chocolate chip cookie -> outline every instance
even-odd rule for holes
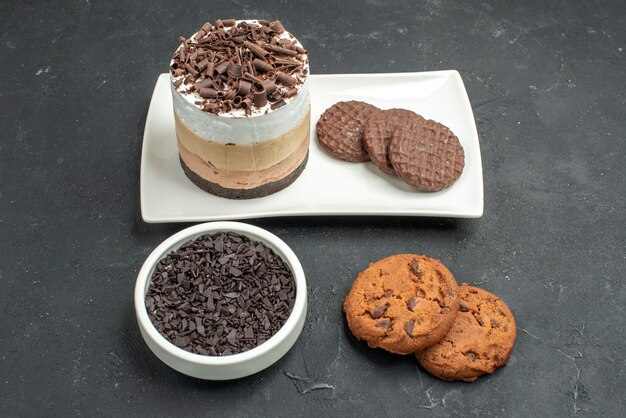
[[[460,380],[470,382],[487,373],[491,373],[497,368],[506,364],[512,352],[516,336],[516,324],[513,315],[505,303],[496,296],[487,291],[464,284],[458,287],[460,300],[459,311],[453,326],[441,341],[422,351],[415,354],[421,366],[434,375],[445,380]]]
[[[439,191],[452,185],[460,176],[463,170],[465,162],[464,150],[456,136],[449,128],[437,122],[420,118],[409,118],[394,131],[389,148],[389,159],[395,171],[402,180],[420,190],[425,191]]]
[[[384,173],[395,176],[395,171],[389,159],[389,145],[392,139],[392,135],[396,128],[410,118],[422,118],[411,110],[395,108],[393,109],[383,110],[376,112],[369,116],[365,123],[363,135],[363,144],[370,158]]]
[[[369,157],[363,146],[362,138],[365,120],[373,113],[380,110],[378,108],[368,103],[357,101],[344,101],[336,103],[326,110],[320,117],[316,125],[316,133],[318,141],[328,152],[340,159],[351,162],[362,162],[369,161]]]
[[[437,260],[413,254],[398,254],[383,259],[372,264],[358,275],[344,302],[343,308],[346,315],[349,328],[356,338],[367,342],[370,347],[379,348],[398,354],[409,354],[428,347],[443,338],[453,324],[459,307],[458,286],[453,276],[447,268]]]

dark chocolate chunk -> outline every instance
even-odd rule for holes
[[[405,323],[405,330],[408,335],[412,337],[413,333],[415,322],[414,320],[410,320]]]
[[[378,327],[386,330],[390,328],[391,326],[391,322],[389,319],[385,318],[377,322],[376,326]]]
[[[419,266],[419,262],[418,264],[417,260],[412,260],[410,266],[412,271],[414,275],[418,276],[416,277],[422,277],[420,276],[424,273],[420,273]]]
[[[373,319],[378,319],[382,317],[385,313],[388,307],[387,303],[378,307],[372,312],[371,311],[370,315],[372,318]]]

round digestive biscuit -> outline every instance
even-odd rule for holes
[[[364,162],[369,160],[369,156],[363,147],[362,139],[365,120],[373,113],[380,109],[370,104],[358,101],[344,101],[336,103],[325,111],[320,117],[316,126],[316,132],[319,143],[330,153],[340,159],[351,162]]]
[[[420,118],[413,118],[400,125],[394,132],[389,149],[389,157],[395,171],[402,180],[420,190],[425,191],[436,191],[444,189],[452,185],[460,176],[464,167],[464,151],[457,137],[445,126],[437,122]]]
[[[420,118],[422,117],[407,109],[389,109],[373,113],[366,121],[363,134],[363,143],[366,151],[372,161],[385,173],[391,175],[396,175],[395,171],[389,160],[389,145],[391,141],[393,133],[398,126],[410,118]]]
[[[438,343],[416,354],[417,359],[421,366],[434,375],[445,380],[460,380],[470,382],[487,373],[491,373],[497,368],[507,363],[512,351],[516,336],[516,325],[514,317],[505,303],[496,296],[484,290],[463,284],[459,288],[460,303],[457,317],[452,327],[445,337]]]
[[[450,271],[437,260],[418,255],[406,254],[398,254],[383,259],[372,264],[359,274],[345,300],[343,308],[346,315],[349,328],[355,337],[366,342],[371,348],[381,348],[392,353],[409,354],[425,348],[439,341],[447,332],[453,324],[459,305],[457,284]]]

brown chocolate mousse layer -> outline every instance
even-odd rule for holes
[[[266,141],[243,145],[225,144],[201,136],[188,127],[186,123],[175,115],[175,125],[177,139],[187,150],[218,169],[230,171],[249,170],[262,170],[274,165],[290,156],[296,149],[300,148],[303,141],[310,136],[310,109],[301,121],[292,130],[270,140]]]
[[[222,187],[236,189],[251,189],[267,183],[275,182],[289,175],[301,164],[308,152],[309,146],[309,137],[307,136],[300,144],[300,146],[289,155],[272,166],[267,168],[258,170],[250,169],[243,170],[221,169],[206,161],[190,151],[179,141],[177,142],[180,158],[184,161],[186,166],[200,177],[210,182],[218,184]]]
[[[225,188],[216,183],[208,181],[199,176],[188,168],[182,158],[180,158],[181,165],[186,175],[196,186],[209,193],[226,198],[233,199],[249,199],[263,197],[277,192],[285,188],[294,182],[300,175],[303,171],[308,161],[308,152],[300,165],[290,174],[280,180],[262,185],[251,189],[237,189]]]

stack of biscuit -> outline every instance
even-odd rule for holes
[[[359,101],[344,101],[336,103],[325,111],[317,122],[316,129],[318,141],[327,151],[336,157],[349,162],[363,162],[371,160],[386,174],[399,177],[408,184],[421,191],[438,191],[449,187],[461,176],[465,163],[464,150],[456,136],[450,129],[440,123],[426,119],[412,111],[404,109],[396,109],[382,110],[370,104]]]
[[[349,328],[355,337],[366,342],[371,348],[380,348],[395,354],[414,354],[422,367],[435,376],[445,380],[475,381],[479,376],[489,373],[506,364],[512,352],[516,334],[515,319],[506,304],[496,296],[484,290],[465,284],[458,285],[453,275],[440,261],[423,256],[410,254],[398,254],[383,259],[372,264],[358,275],[344,302],[343,308],[346,315]]]

